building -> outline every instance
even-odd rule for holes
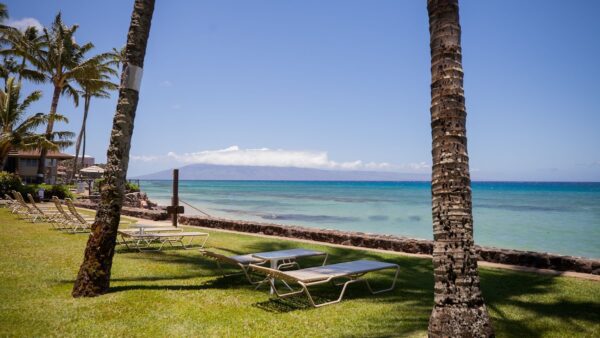
[[[85,155],[83,162],[83,168],[84,168],[96,165],[95,164],[95,158],[91,156]]]
[[[40,154],[40,150],[24,151],[21,150],[17,151],[12,151],[9,153],[7,163],[5,168],[10,172],[18,173],[24,183],[32,183],[36,182],[38,165]],[[47,153],[46,164],[46,183],[53,184],[57,183],[57,165],[60,160],[72,159],[75,156],[55,151],[50,151]]]

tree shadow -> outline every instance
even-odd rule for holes
[[[564,326],[568,327],[570,332],[584,332],[589,329],[579,322],[600,323],[600,304],[592,301],[576,301],[567,299],[566,295],[550,300],[544,296],[557,291],[558,283],[557,276],[508,271],[492,270],[481,270],[481,279],[482,289],[487,306],[493,316],[493,323],[494,327],[509,335],[540,337],[553,332],[553,328],[543,325],[532,325],[533,322],[540,318],[562,321]],[[514,308],[529,314],[524,318],[517,318],[511,313],[501,309]]]
[[[559,321],[562,328],[572,332],[590,332],[589,325],[600,322],[600,305],[593,301],[576,301],[569,299],[567,294],[563,297],[546,297],[559,291],[558,279],[563,277],[485,268],[480,270],[482,290],[496,330],[501,335],[538,337],[552,332],[556,327],[549,325],[545,327],[539,318],[549,318]],[[342,303],[354,300],[370,303],[383,303],[404,314],[400,320],[392,311],[385,313],[364,314],[361,320],[374,327],[373,336],[405,335],[413,332],[426,330],[429,316],[433,303],[433,277],[431,260],[427,259],[355,250],[337,247],[321,247],[316,245],[266,239],[244,242],[234,249],[225,246],[209,248],[228,255],[234,255],[287,249],[300,247],[326,251],[329,255],[328,264],[361,259],[382,260],[401,265],[395,289],[387,293],[371,295],[363,284],[350,285]],[[222,277],[214,261],[197,252],[183,251],[167,251],[128,255],[127,259],[155,261],[177,266],[187,274],[181,276],[127,277],[112,280],[118,282],[143,282],[132,285],[118,285],[110,288],[110,292],[120,292],[134,290],[194,290],[243,288],[254,289],[243,276]],[[282,314],[297,311],[313,311],[305,295],[300,295],[282,299],[271,297],[250,306],[275,314]],[[340,288],[325,285],[311,290],[318,303],[338,298]],[[367,275],[377,286],[391,283],[393,277],[390,272]],[[196,277],[207,277],[211,278],[197,285],[171,283],[167,285],[150,283],[190,279]],[[302,260],[302,267],[321,265],[321,258]],[[264,287],[256,291],[268,296]],[[516,314],[510,308],[518,310]]]

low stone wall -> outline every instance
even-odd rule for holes
[[[214,218],[207,218],[199,216],[180,216],[179,220],[181,224],[200,226],[210,228],[223,229],[236,231],[310,240],[329,243],[418,254],[432,254],[433,242],[428,240],[420,240],[396,236],[309,228],[297,226],[289,226],[266,223],[239,221]],[[563,271],[572,271],[600,275],[600,260],[536,252],[483,247],[476,246],[480,259],[489,262]]]
[[[123,207],[121,213],[124,215],[139,218],[152,220],[157,221],[168,220],[169,216],[166,211],[162,210],[152,210],[140,208]],[[98,209],[98,204],[89,200],[74,200],[74,205],[78,207],[96,210]]]

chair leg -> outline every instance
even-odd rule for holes
[[[275,282],[274,278],[272,278],[268,277],[268,282],[274,291],[277,296],[281,298],[284,298],[299,294],[303,292],[308,292],[308,291],[305,286],[301,284],[304,287],[301,289],[296,291],[292,291],[284,293],[280,293],[275,284]]]
[[[373,290],[368,280],[365,279],[367,287],[371,293],[372,294],[377,294],[393,290],[395,287],[396,282],[399,274],[399,266],[397,266],[396,269],[393,281],[392,280],[392,285],[388,288],[377,290]]]

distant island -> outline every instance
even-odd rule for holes
[[[330,170],[292,167],[256,166],[222,165],[202,164],[192,164],[180,168],[179,174],[179,178],[183,180],[271,180],[276,181],[280,180],[285,181],[425,181],[430,179],[429,174],[400,173],[392,172],[370,171]],[[144,180],[168,180],[172,179],[172,169],[170,169],[150,174],[137,176],[132,178]]]

